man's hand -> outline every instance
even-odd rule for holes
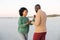
[[[34,18],[36,18],[36,15],[34,15]]]
[[[33,20],[31,23],[32,24],[34,24]]]

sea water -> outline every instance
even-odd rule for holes
[[[0,18],[0,40],[19,40],[20,36],[18,32],[18,18]],[[46,40],[60,40],[60,17],[48,17],[47,20],[46,27],[47,29]],[[34,29],[34,25],[30,25],[30,28],[28,36],[28,40],[32,40],[33,39]]]

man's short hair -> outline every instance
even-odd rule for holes
[[[39,9],[41,9],[41,6],[38,4],[36,4],[35,7],[39,6]]]

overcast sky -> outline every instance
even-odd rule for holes
[[[40,4],[43,11],[45,11],[47,15],[50,14],[60,14],[60,0],[0,0],[0,17],[18,17],[19,15],[19,14],[18,10],[22,7],[26,7],[27,8],[29,12],[28,11],[28,16],[31,16],[35,14],[34,6],[37,4]]]

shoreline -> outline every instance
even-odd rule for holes
[[[47,15],[47,17],[51,18],[56,17],[60,17],[60,15],[54,14],[52,15]],[[17,17],[0,17],[1,18],[19,18]],[[29,18],[33,18],[33,16],[26,16]]]

